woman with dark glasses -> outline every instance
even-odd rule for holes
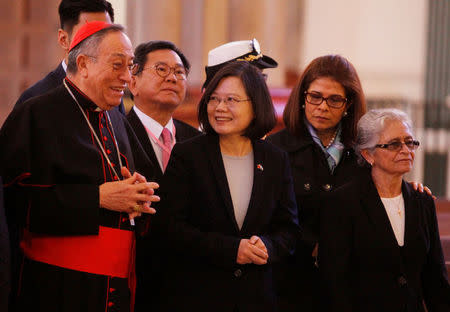
[[[360,164],[368,166],[367,171],[351,182],[330,193],[325,200],[320,212],[320,247],[319,251],[321,275],[325,289],[327,311],[375,311],[394,312],[450,311],[450,289],[439,234],[434,202],[431,196],[415,191],[412,186],[403,180],[403,176],[411,170],[419,143],[413,136],[411,122],[404,112],[394,109],[369,110],[358,123],[355,151]]]

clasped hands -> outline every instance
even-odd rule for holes
[[[264,243],[259,236],[253,236],[249,239],[241,239],[238,250],[236,262],[239,264],[249,264],[251,263],[259,265],[263,265],[267,263],[269,255],[268,256],[268,251]]]
[[[124,179],[120,181],[107,182],[99,186],[100,200],[100,207],[111,210],[123,212],[127,212],[132,220],[135,217],[140,216],[144,213],[154,214],[157,211],[151,207],[151,203],[160,201],[159,196],[154,195],[155,191],[159,186],[156,182],[147,182],[146,178],[140,174],[136,172],[132,175],[126,167],[121,167],[121,173]]]

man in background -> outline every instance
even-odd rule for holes
[[[58,10],[60,21],[60,28],[58,31],[58,43],[64,51],[64,58],[57,68],[49,73],[45,77],[23,92],[15,104],[15,108],[19,106],[29,98],[43,94],[53,89],[61,84],[66,74],[68,59],[69,48],[73,38],[79,28],[87,22],[96,21],[103,21],[109,23],[114,22],[114,11],[111,4],[105,0],[62,0],[59,6]],[[124,108],[122,102],[118,109],[124,114]]]

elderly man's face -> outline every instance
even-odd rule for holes
[[[124,33],[118,31],[107,34],[100,43],[98,48],[98,52],[96,56],[88,57],[86,68],[84,75],[86,90],[81,90],[86,93],[97,106],[104,110],[108,110],[120,104],[124,91],[131,79],[130,67],[132,66],[133,54],[132,46],[130,40]]]

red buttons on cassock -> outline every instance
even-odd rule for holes
[[[107,141],[108,138],[105,136],[103,137],[104,141]]]
[[[114,306],[114,303],[110,301],[109,303],[108,301],[108,307],[110,307]]]
[[[109,291],[111,293],[112,293],[117,289],[113,288],[110,288]]]
[[[123,224],[125,222],[129,219],[127,217],[122,217],[121,221],[122,221]]]
[[[118,180],[118,177],[116,176],[114,176],[114,180],[118,181],[116,180]]]
[[[111,152],[108,148],[106,151],[107,154],[111,154]]]
[[[115,164],[113,163],[111,163],[112,167],[115,167]]]

